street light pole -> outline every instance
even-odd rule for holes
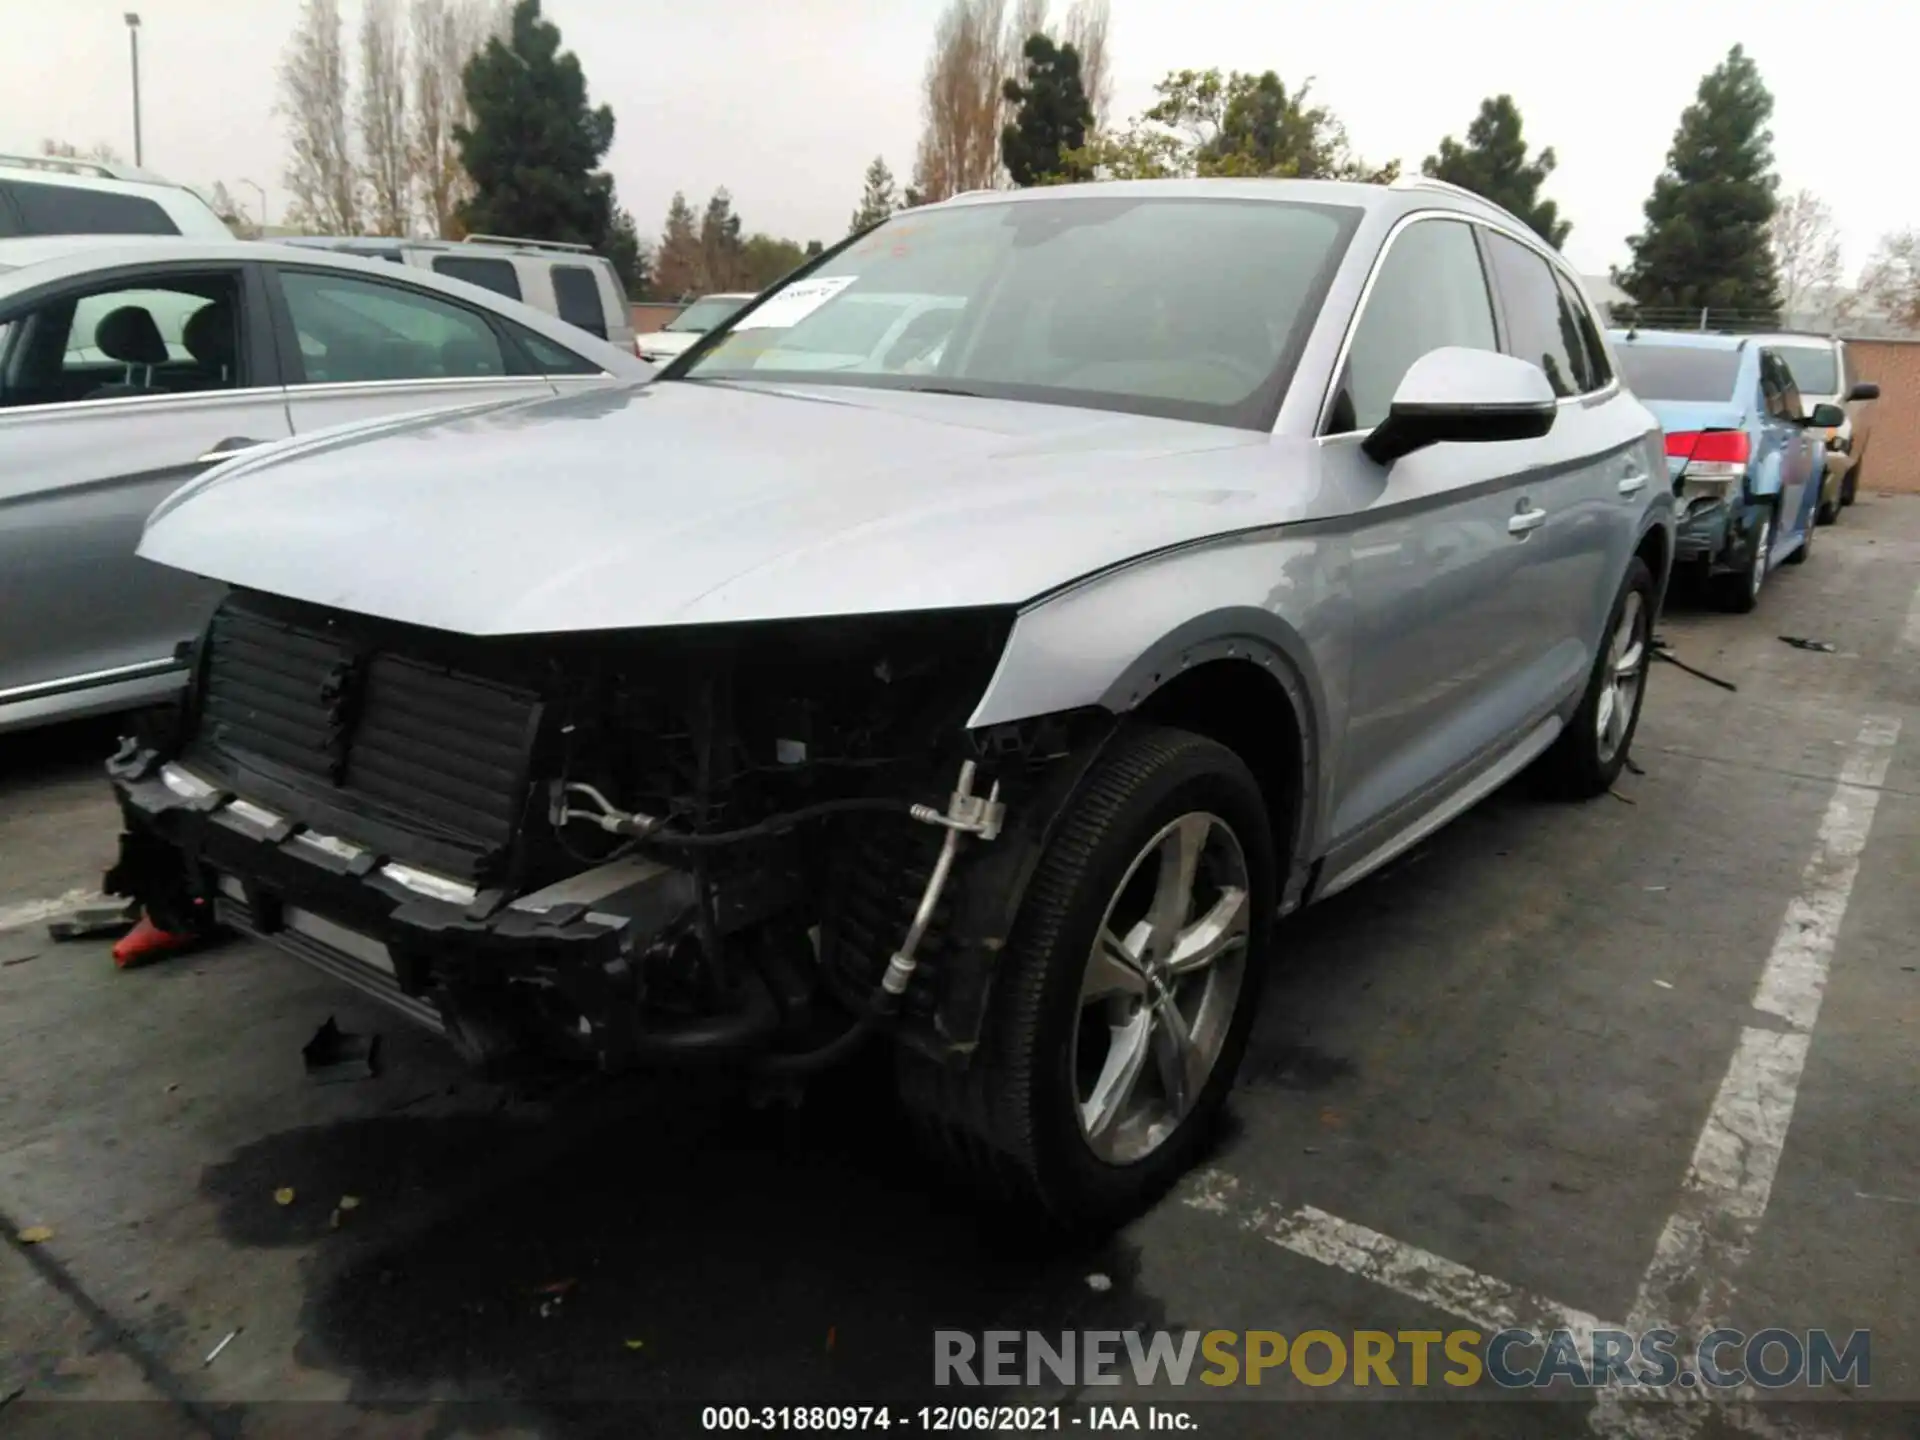
[[[138,37],[140,18],[136,12],[125,12],[124,19],[129,31],[131,62],[135,164],[140,166],[143,162],[139,81],[139,62]]]
[[[238,182],[256,190],[260,201],[260,224],[263,232],[268,225],[267,201],[265,189],[259,183],[242,177]]]

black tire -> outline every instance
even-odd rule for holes
[[[1860,475],[1864,465],[1864,453],[1856,457],[1843,480],[1841,494],[1841,503],[1843,507],[1851,506],[1855,503]]]
[[[1844,478],[1840,489],[1836,489],[1835,498],[1830,501],[1823,498],[1818,504],[1815,517],[1817,525],[1830,525],[1837,522],[1845,503],[1843,498]]]
[[[1073,796],[1032,878],[1004,953],[979,1049],[964,1068],[946,1068],[902,1047],[898,1065],[902,1100],[936,1156],[998,1209],[1062,1232],[1098,1231],[1122,1222],[1151,1203],[1199,1158],[1226,1103],[1258,1002],[1276,905],[1277,864],[1267,811],[1257,784],[1240,757],[1214,741],[1185,731],[1143,726],[1118,735]],[[1221,1048],[1193,1106],[1158,1147],[1131,1164],[1112,1164],[1097,1155],[1081,1131],[1078,1093],[1069,1057],[1081,1013],[1081,979],[1108,905],[1143,846],[1179,817],[1197,810],[1220,818],[1237,838],[1246,865],[1249,924],[1242,980]]]
[[[1565,798],[1582,801],[1611,790],[1626,762],[1644,703],[1651,660],[1654,621],[1655,581],[1644,561],[1637,555],[1631,559],[1610,612],[1585,692],[1572,718],[1545,757],[1545,768],[1553,790]],[[1613,667],[1611,643],[1632,595],[1639,595],[1642,633],[1638,680],[1623,734],[1610,754],[1604,751],[1599,731],[1600,710]]]
[[[1721,609],[1734,613],[1750,613],[1756,606],[1765,581],[1768,552],[1771,548],[1776,518],[1771,509],[1762,517],[1767,530],[1752,547],[1748,563],[1739,573],[1713,576],[1711,583],[1713,598]]]

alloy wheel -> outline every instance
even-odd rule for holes
[[[1620,615],[1608,643],[1607,665],[1596,711],[1596,731],[1602,765],[1611,763],[1623,743],[1634,716],[1648,661],[1647,608],[1640,590],[1629,590],[1625,595]]]
[[[1085,967],[1069,1061],[1081,1133],[1095,1155],[1113,1165],[1131,1165],[1158,1150],[1194,1108],[1226,1043],[1244,983],[1251,922],[1248,868],[1241,842],[1226,821],[1211,813],[1188,812],[1163,828],[1139,850],[1110,899]]]
[[[1749,595],[1757,599],[1767,573],[1772,535],[1772,517],[1768,515],[1762,517],[1754,545],[1754,555],[1748,576]]]

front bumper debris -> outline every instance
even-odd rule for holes
[[[117,756],[108,768],[126,823],[119,862],[107,878],[114,893],[166,896],[209,907],[218,923],[275,945],[430,1030],[458,1040],[465,1000],[514,993],[513,1011],[545,1011],[543,1031],[564,1036],[567,1048],[607,1069],[620,1069],[685,1048],[720,1048],[770,1033],[780,1018],[771,995],[743,995],[739,1014],[706,1016],[691,1030],[648,1029],[640,1023],[639,952],[674,938],[696,904],[695,881],[685,872],[633,856],[517,898],[391,862],[350,841],[301,827],[148,750]],[[716,893],[716,908],[730,929],[750,923],[791,898],[767,885],[756,894]]]

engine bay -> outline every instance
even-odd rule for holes
[[[992,967],[1050,815],[1105,733],[1104,715],[1086,713],[969,731],[966,722],[992,672],[1013,617],[1003,610],[851,617],[561,637],[464,638],[240,592],[223,604],[195,653],[195,680],[170,740],[126,747],[111,767],[129,829],[111,885],[177,920],[256,932],[311,960],[325,947],[336,972],[432,1021],[477,1063],[532,1050],[564,1053],[609,1070],[715,1056],[795,1072],[830,1063],[882,1025],[937,1055],[964,1055],[976,1038]],[[329,925],[373,948],[354,970]]]

